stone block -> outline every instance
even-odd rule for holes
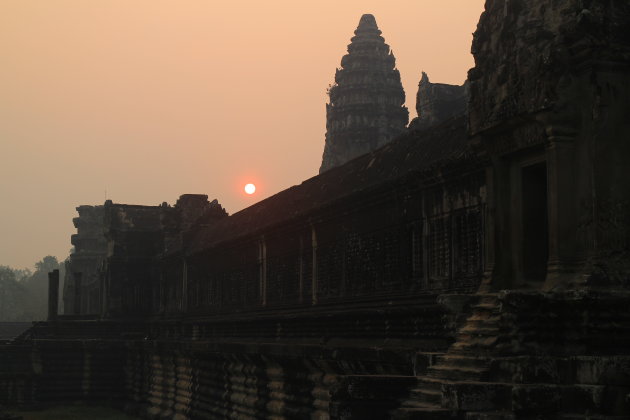
[[[454,383],[444,383],[443,388],[443,396],[442,403],[444,407],[455,410],[470,410],[475,411],[484,410],[511,409],[512,392],[511,385],[498,383],[466,382],[456,382]]]

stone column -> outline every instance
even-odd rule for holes
[[[493,256],[494,261],[491,281],[493,290],[497,290],[513,288],[513,277],[514,269],[511,261],[513,240],[512,237],[512,223],[514,223],[514,216],[511,211],[510,165],[503,159],[495,156],[492,160],[493,171],[492,176],[493,182],[490,214],[492,215],[493,232],[492,245],[492,250],[487,251]]]
[[[60,270],[56,269],[48,273],[49,284],[48,295],[48,321],[52,321],[56,319],[58,314],[59,283],[59,271]]]
[[[267,302],[267,275],[266,277],[267,269],[266,248],[266,244],[264,236],[259,240],[259,284],[260,302],[262,306],[266,306]]]
[[[483,242],[483,262],[484,268],[482,281],[479,290],[481,292],[490,292],[492,289],[492,278],[495,267],[495,248],[496,238],[495,225],[496,197],[494,196],[495,190],[494,168],[491,166],[485,170],[487,204],[483,210],[483,221],[482,223],[484,235]]]
[[[82,272],[75,272],[74,275],[74,315],[80,315],[82,311],[81,312],[82,282]]]
[[[318,265],[317,256],[317,235],[316,231],[315,226],[311,226],[312,256],[312,303],[313,305],[317,304],[318,300],[317,292],[318,290],[318,282],[317,280],[318,274],[317,263]]]
[[[181,288],[182,292],[180,308],[180,312],[186,312],[188,308],[188,268],[186,258],[182,258],[182,286]]]
[[[299,267],[299,303],[303,303],[304,285],[304,240],[303,235],[300,235],[300,249],[298,261]]]
[[[550,289],[564,281],[569,281],[573,276],[572,270],[578,270],[571,264],[576,261],[577,253],[576,238],[579,227],[576,217],[576,212],[579,211],[576,196],[576,178],[574,172],[574,163],[576,159],[574,152],[574,137],[557,135],[557,133],[551,133],[547,147],[548,176],[549,230],[549,253],[546,288]]]

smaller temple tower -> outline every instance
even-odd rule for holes
[[[399,71],[395,67],[395,57],[383,38],[373,15],[364,13],[348,48],[348,53],[341,59],[341,68],[337,69],[334,83],[329,90],[330,103],[327,104],[326,141],[320,173],[380,147],[405,130],[409,116],[408,109],[404,106],[405,94],[401,83]]]
[[[99,275],[99,269],[107,254],[107,244],[104,234],[104,206],[83,205],[76,208],[79,215],[73,219],[73,224],[77,229],[77,233],[71,236],[71,242],[74,248],[66,264],[66,275],[63,294],[65,315],[77,315],[96,314],[100,312],[101,287]]]
[[[422,71],[422,76],[418,86],[418,90],[416,98],[416,109],[418,116],[412,120],[409,126],[410,129],[423,130],[444,122],[452,118],[465,114],[467,111],[468,89],[467,82],[460,86],[440,83],[432,83],[426,73]]]

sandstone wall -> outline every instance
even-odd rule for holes
[[[472,139],[493,161],[491,180],[493,193],[489,200],[493,218],[490,223],[495,232],[487,240],[496,242],[495,277],[502,287],[515,287],[506,278],[520,276],[518,243],[523,241],[517,203],[520,198],[522,169],[536,161],[545,165],[548,207],[549,247],[546,288],[599,287],[628,287],[630,232],[630,210],[627,193],[630,187],[626,162],[630,159],[630,145],[624,139],[630,137],[630,126],[626,118],[630,95],[630,5],[624,1],[593,1],[571,0],[556,1],[488,0],[474,38],[472,49],[476,64],[469,74],[470,91],[469,126]]]

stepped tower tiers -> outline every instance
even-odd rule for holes
[[[320,173],[346,162],[360,155],[373,151],[404,131],[410,114],[404,105],[405,95],[401,82],[399,72],[395,67],[395,57],[383,38],[373,15],[366,14],[361,17],[357,30],[348,47],[348,53],[341,59],[341,67],[336,71],[335,82],[329,90],[330,103],[327,104],[326,139]]]

